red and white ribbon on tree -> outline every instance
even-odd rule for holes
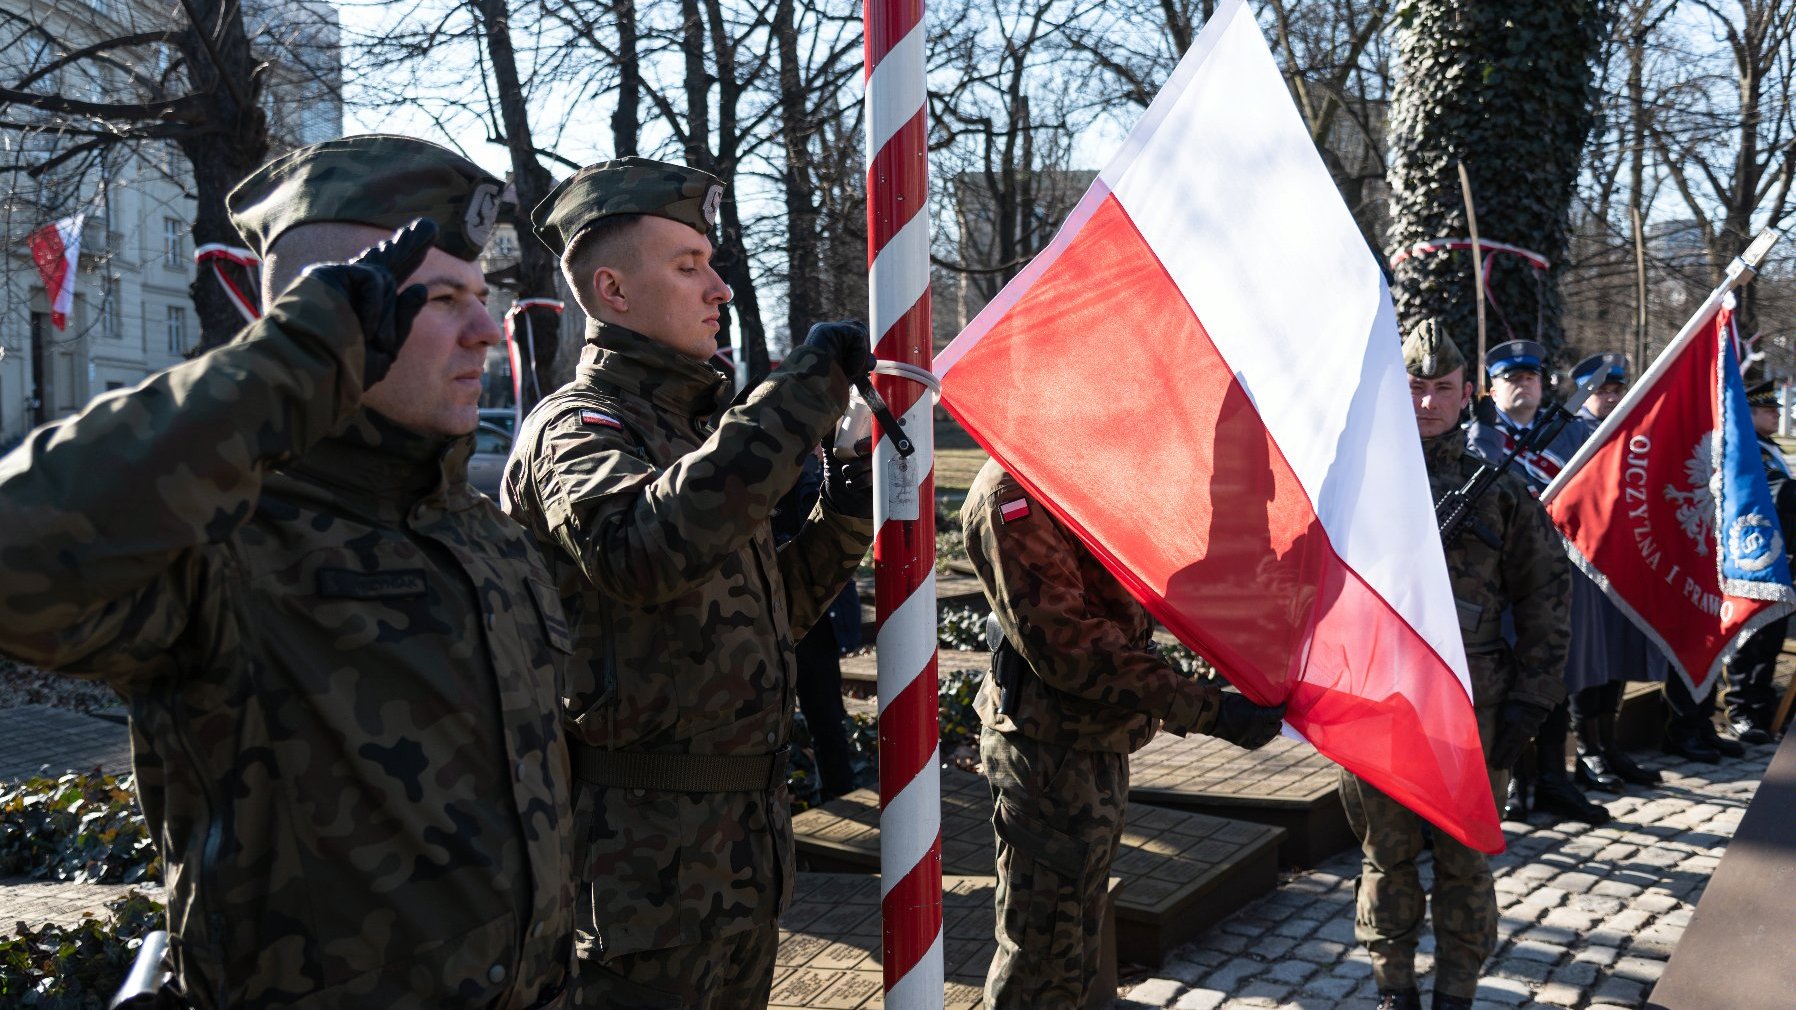
[[[516,299],[502,318],[514,395],[514,404],[520,423],[524,413],[542,397],[536,366],[537,356],[533,327],[527,310],[534,308],[550,309],[559,316],[565,309],[564,301],[548,298],[533,297]],[[522,345],[515,337],[515,319],[523,318],[523,336]]]
[[[916,451],[905,459],[882,437],[875,442],[875,580],[878,633],[879,777],[885,1006],[890,1010],[941,1008],[944,998],[942,923],[940,762],[937,685],[932,396],[917,378],[876,373],[873,384],[898,417]],[[932,356],[927,171],[924,1],[920,0],[870,0],[865,6],[866,152],[871,331],[877,358],[929,370]]]
[[[1392,269],[1410,257],[1442,252],[1469,251],[1475,250],[1483,255],[1482,271],[1485,299],[1496,311],[1510,338],[1516,338],[1496,297],[1492,281],[1492,269],[1498,255],[1509,255],[1517,257],[1534,270],[1537,280],[1549,270],[1551,265],[1547,258],[1533,251],[1511,244],[1480,239],[1475,244],[1470,237],[1440,237],[1418,242],[1390,257],[1389,264]]]
[[[201,267],[210,266],[229,299],[247,323],[254,323],[260,318],[259,293],[254,290],[261,260],[248,248],[230,246],[220,243],[209,243],[199,246],[194,253],[194,261]],[[225,268],[225,264],[233,264],[243,269],[251,283],[252,290],[246,293],[231,277]]]

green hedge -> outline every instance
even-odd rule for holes
[[[24,875],[39,879],[101,883],[134,883],[160,880],[160,862],[136,805],[132,776],[118,778],[98,772],[68,773],[54,779],[39,777],[0,787],[0,876]]]

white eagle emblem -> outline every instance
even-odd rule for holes
[[[1715,432],[1711,431],[1700,438],[1685,466],[1685,476],[1689,486],[1687,490],[1680,490],[1668,484],[1664,490],[1665,498],[1676,505],[1676,518],[1684,531],[1693,541],[1699,555],[1706,556],[1715,533],[1716,505],[1711,483],[1715,468]]]
[[[1729,531],[1729,549],[1735,566],[1749,574],[1767,570],[1784,552],[1779,530],[1764,516],[1757,513],[1747,513],[1736,519]]]

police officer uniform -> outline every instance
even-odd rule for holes
[[[545,398],[523,422],[505,476],[506,507],[551,555],[578,640],[562,707],[574,759],[581,889],[579,1001],[584,1006],[738,1007],[765,1004],[773,976],[778,917],[790,899],[795,868],[785,771],[797,682],[794,643],[825,611],[872,541],[871,499],[845,496],[831,474],[805,528],[777,548],[768,518],[782,494],[798,480],[804,459],[845,409],[850,379],[836,359],[814,346],[799,346],[743,403],[710,420],[727,400],[727,379],[708,365],[627,327],[591,319],[574,381]],[[723,185],[699,170],[628,157],[588,167],[563,182],[532,214],[537,236],[560,256],[586,229],[617,215],[657,215],[709,234]]]
[[[1448,571],[1461,623],[1476,713],[1495,796],[1502,796],[1512,760],[1549,710],[1563,699],[1570,566],[1542,510],[1519,478],[1506,472],[1477,503],[1473,518],[1499,547],[1480,536],[1466,535],[1445,546]],[[1342,799],[1350,826],[1362,845],[1362,871],[1357,887],[1355,937],[1368,947],[1383,1009],[1419,1008],[1414,961],[1422,926],[1425,897],[1434,914],[1436,974],[1433,1005],[1439,1010],[1470,1007],[1482,964],[1494,948],[1498,916],[1494,885],[1486,857],[1438,830],[1433,834],[1434,882],[1431,893],[1423,893],[1416,862],[1423,849],[1422,819],[1361,778],[1341,770]],[[1467,449],[1466,432],[1456,427],[1422,442],[1431,491],[1436,499],[1464,484],[1482,462]],[[1463,370],[1464,360],[1454,343],[1431,320],[1415,328],[1402,345],[1409,375],[1434,380]],[[1505,641],[1503,612],[1513,615],[1514,644]]]
[[[466,482],[472,435],[449,439],[412,431],[360,405],[365,387],[403,333],[378,319],[392,307],[392,270],[410,274],[426,252],[419,242],[408,255],[379,251],[370,265],[331,267],[298,280],[231,343],[94,401],[78,416],[40,428],[0,462],[1,532],[0,649],[23,661],[110,684],[128,704],[141,807],[166,866],[173,998],[194,1007],[522,1008],[558,1004],[571,967],[573,901],[567,759],[554,702],[569,640],[559,600],[529,537]],[[441,250],[472,262],[486,240],[501,183],[453,152],[410,138],[367,135],[301,148],[258,169],[227,198],[233,220],[259,254],[293,226],[335,220],[392,229],[420,216],[438,221]],[[377,291],[384,270],[387,298],[356,298],[349,291]]]
[[[1571,722],[1568,705],[1557,705],[1541,726],[1533,750],[1533,760],[1524,762],[1508,782],[1503,811],[1504,819],[1525,820],[1529,808],[1597,825],[1609,821],[1608,810],[1585,797],[1566,769],[1564,756]],[[1500,461],[1545,420],[1547,411],[1539,409],[1525,425],[1486,399],[1478,404],[1467,433],[1473,454],[1491,463]],[[1589,432],[1584,425],[1570,422],[1546,447],[1520,452],[1510,470],[1520,476],[1532,496],[1538,497],[1570,460]],[[1520,372],[1532,372],[1544,379],[1546,352],[1542,345],[1532,340],[1515,340],[1500,344],[1487,353],[1483,362],[1487,375],[1494,380]]]
[[[1128,791],[1129,754],[1145,745],[1162,726],[1175,734],[1208,733],[1247,747],[1260,747],[1278,733],[1284,707],[1261,707],[1211,681],[1186,677],[1163,658],[1151,642],[1152,621],[1145,610],[1063,524],[994,460],[988,460],[970,486],[961,516],[967,550],[1001,633],[992,668],[976,698],[982,763],[993,793],[997,857],[997,952],[988,971],[985,994],[990,1010],[1077,1010],[1085,1006],[1096,975],[1107,878],[1121,835]]]

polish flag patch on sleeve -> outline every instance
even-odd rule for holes
[[[601,426],[619,430],[623,430],[624,426],[621,421],[611,416],[595,410],[583,409],[580,415],[581,424]]]
[[[1030,505],[1027,498],[1019,498],[1009,502],[1001,503],[999,509],[1001,521],[1005,523],[1025,518],[1030,514]]]

